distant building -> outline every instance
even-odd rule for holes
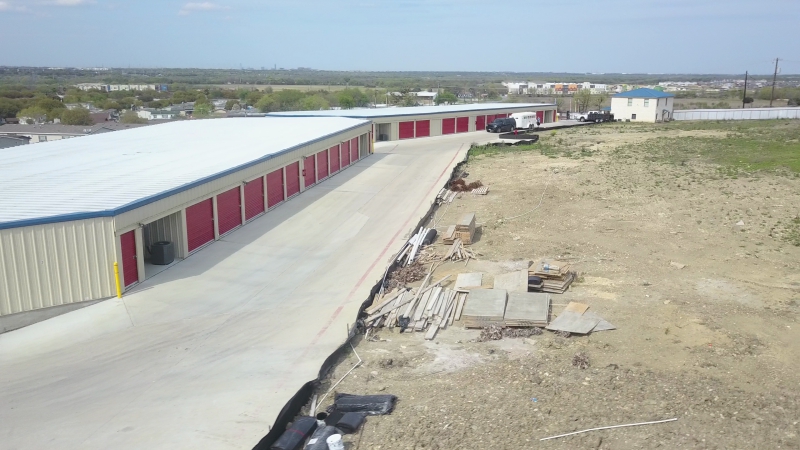
[[[141,118],[148,120],[170,120],[174,119],[180,112],[167,109],[160,110],[154,109],[145,109],[137,111],[137,115]]]
[[[430,106],[435,105],[435,103],[438,93],[434,92],[427,92],[421,91],[423,92],[417,92],[413,93],[417,98],[417,103],[421,106]]]
[[[0,149],[8,148],[28,144],[31,138],[24,136],[10,136],[0,135]]]
[[[0,137],[20,137],[27,138],[30,144],[66,139],[94,134],[98,134],[143,126],[142,124],[122,124],[114,122],[108,122],[91,126],[75,125],[49,124],[43,124],[29,125],[25,124],[11,125],[8,124],[0,126]]]
[[[105,92],[122,91],[141,91],[146,90],[167,91],[167,85],[145,84],[118,84],[88,83],[80,83],[75,85],[78,89],[86,91],[93,90],[97,90]]]
[[[616,120],[643,122],[659,122],[671,120],[673,112],[674,100],[674,95],[669,93],[647,88],[641,88],[619,93],[613,95],[611,101],[611,111]]]

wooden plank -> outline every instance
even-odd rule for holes
[[[586,334],[592,331],[599,322],[599,320],[595,317],[585,316],[574,311],[564,311],[546,327],[548,330],[559,331],[565,331],[578,334]]]
[[[482,272],[474,272],[472,273],[462,273],[458,274],[454,287],[454,289],[459,290],[478,288],[482,285]]]
[[[570,311],[575,312],[579,314],[583,314],[584,313],[588,310],[589,306],[589,305],[581,303],[575,302],[570,302],[565,309],[565,311]]]
[[[385,306],[396,299],[400,295],[406,290],[404,289],[393,293],[389,295],[387,299],[380,302],[379,304],[366,309],[365,312],[368,314],[372,314],[383,308]]]
[[[494,289],[504,289],[510,292],[528,292],[528,273],[527,269],[521,270],[509,273],[497,275],[494,279]]]
[[[463,308],[467,294],[462,292],[457,292],[458,298],[458,303],[455,314],[455,320],[460,320],[461,318]]]

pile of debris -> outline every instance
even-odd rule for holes
[[[455,199],[459,192],[453,191],[446,188],[440,189],[440,193],[436,196],[439,204],[450,203]]]
[[[576,277],[576,273],[570,270],[572,265],[566,262],[550,260],[543,260],[529,270],[529,291],[533,292],[564,293],[569,287]]]
[[[392,291],[396,289],[401,288],[409,284],[423,279],[426,275],[427,271],[420,260],[410,265],[399,267],[399,268],[390,273],[384,285],[384,291]]]
[[[374,301],[373,305],[365,310],[367,316],[364,322],[368,330],[372,328],[384,327],[388,328],[399,327],[401,332],[425,332],[425,339],[433,339],[439,329],[444,329],[460,318],[466,295],[453,289],[447,289],[440,286],[449,276],[449,275],[432,284],[426,286],[426,282],[430,280],[430,272],[418,289],[402,288]]]
[[[469,183],[467,183],[463,178],[459,178],[450,183],[449,188],[450,191],[461,192],[470,192],[474,190],[483,186],[480,180]]]
[[[475,213],[466,213],[462,217],[456,225],[451,225],[443,235],[442,238],[442,242],[446,244],[453,244],[456,240],[460,240],[464,244],[468,245],[472,244],[476,228],[476,220]]]

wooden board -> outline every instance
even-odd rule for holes
[[[587,334],[592,331],[599,322],[598,319],[571,311],[564,311],[546,327],[548,330],[559,331],[564,331],[577,334]]]
[[[462,312],[462,316],[466,318],[476,319],[478,318],[490,320],[502,320],[505,313],[507,298],[507,291],[499,289],[471,289]]]
[[[509,292],[528,292],[528,272],[526,268],[522,270],[495,276],[494,281],[494,289],[504,289]]]
[[[579,314],[583,314],[588,310],[589,306],[589,305],[577,302],[571,302],[566,306],[565,311],[570,311],[575,312]]]
[[[521,325],[528,323],[546,325],[549,320],[549,315],[551,304],[551,296],[547,294],[520,292],[508,292],[508,300],[504,317],[507,324],[511,325],[509,321],[518,323]]]
[[[464,273],[458,274],[455,284],[454,289],[461,290],[475,288],[482,286],[482,273]]]

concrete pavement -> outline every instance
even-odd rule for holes
[[[346,338],[346,328],[376,281],[381,277],[391,254],[399,250],[407,234],[426,211],[455,164],[462,159],[471,142],[487,142],[495,138],[484,131],[459,135],[377,144],[376,153],[145,282],[121,299],[109,300],[0,336],[0,440],[4,449],[104,449],[179,448],[234,449],[251,448],[263,437],[285,403],[304,383],[315,378],[322,363]]]

